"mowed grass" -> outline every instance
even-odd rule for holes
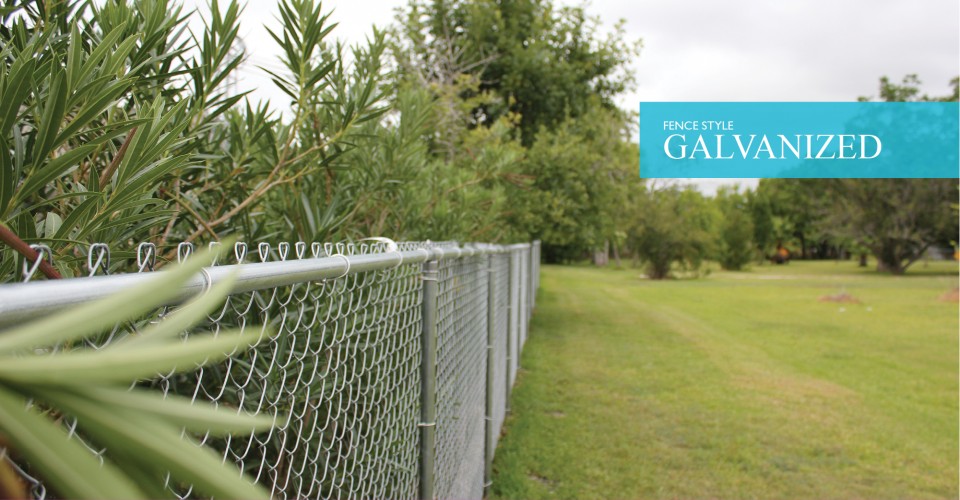
[[[830,498],[895,499],[958,498],[958,303],[938,300],[958,285],[957,263],[917,264],[904,278],[879,275],[849,262],[794,262],[786,266],[761,266],[744,273],[715,272],[704,279],[655,282],[640,278],[640,271],[544,266],[541,289],[518,380],[511,397],[512,410],[495,456],[492,498],[636,498],[823,499]],[[862,304],[819,302],[819,297],[845,292],[855,296]]]

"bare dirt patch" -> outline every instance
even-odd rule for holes
[[[555,482],[555,481],[545,477],[539,475],[535,473],[529,473],[528,478],[533,481],[537,482],[551,489],[551,492]]]
[[[953,290],[944,294],[940,296],[939,300],[945,302],[960,302],[960,288],[954,288]]]
[[[831,295],[827,295],[821,296],[818,300],[821,302],[834,302],[838,303],[859,304],[861,303],[860,300],[846,292],[842,292],[837,294]]]

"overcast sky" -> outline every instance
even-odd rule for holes
[[[877,95],[878,77],[886,75],[898,81],[904,75],[916,72],[924,83],[924,91],[935,96],[949,93],[949,80],[960,73],[960,2],[956,0],[812,0],[796,1],[754,0],[663,0],[658,1],[594,0],[586,8],[608,27],[623,17],[629,39],[643,39],[644,50],[631,67],[639,86],[620,100],[621,107],[635,109],[641,101],[851,101],[862,95]],[[250,59],[242,70],[241,89],[254,89],[254,97],[280,101],[282,96],[256,66],[277,67],[278,52],[261,25],[276,26],[276,1],[250,0],[242,18],[241,33]],[[371,25],[385,26],[393,21],[394,10],[407,0],[326,0],[323,7],[334,10],[332,19],[339,24],[332,34],[351,43],[361,41],[369,34]],[[186,7],[204,6],[205,0],[185,0]],[[705,191],[711,192],[716,183],[707,181],[699,183]],[[581,2],[560,1],[563,5]]]

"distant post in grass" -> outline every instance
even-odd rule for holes
[[[419,425],[420,435],[419,499],[424,500],[434,500],[434,485],[436,425],[436,413],[437,325],[438,261],[433,255],[423,266],[422,276],[423,284],[422,304],[421,367],[421,416]]]

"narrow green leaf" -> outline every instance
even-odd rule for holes
[[[188,437],[183,436],[180,429],[145,412],[121,410],[114,408],[107,408],[85,399],[66,392],[43,393],[55,400],[57,404],[78,418],[85,431],[110,448],[118,448],[131,459],[147,461],[162,470],[167,469],[176,480],[191,485],[206,496],[227,499],[269,499],[269,493],[262,488],[250,482],[235,465],[224,463],[222,457]]]
[[[141,209],[155,205],[161,205],[165,202],[156,198],[145,197],[141,198],[134,198],[122,203],[111,203],[108,208],[103,209],[105,210],[109,210],[110,214],[126,210],[136,210]],[[108,220],[99,221],[104,223]]]
[[[167,479],[168,471],[159,469],[154,464],[148,463],[141,457],[137,457],[114,448],[108,451],[115,463],[123,464],[122,472],[129,478],[152,500],[168,499],[173,500],[179,499],[175,491],[167,486]]]
[[[67,83],[70,88],[76,88],[78,83],[78,76],[82,67],[83,45],[80,31],[79,24],[73,24],[68,43],[67,60],[66,67]]]
[[[7,353],[79,339],[102,331],[122,321],[139,316],[169,301],[181,293],[181,285],[211,262],[215,249],[206,249],[180,265],[157,273],[149,281],[118,294],[87,304],[82,304],[58,314],[0,333],[0,353]]]
[[[67,125],[63,129],[57,138],[57,142],[62,142],[70,138],[80,130],[87,125],[96,117],[105,111],[105,109],[118,100],[123,93],[128,89],[133,80],[129,77],[118,80],[112,82],[99,88],[95,99],[86,102]]]
[[[66,84],[66,73],[59,67],[54,73],[41,120],[38,125],[39,131],[34,148],[34,162],[41,165],[56,145],[54,140],[57,136],[64,117],[66,101],[69,90]]]
[[[94,72],[104,58],[111,53],[122,55],[125,59],[132,47],[138,37],[136,34],[128,36],[119,50],[115,45],[125,31],[126,23],[123,23],[113,28],[109,33],[105,34],[101,40],[90,54],[77,76],[77,81],[81,82]],[[130,47],[126,47],[129,43]]]
[[[150,211],[136,213],[126,216],[113,218],[116,212],[110,211],[102,214],[103,222],[94,221],[93,223],[88,225],[89,230],[99,231],[103,231],[115,228],[122,228],[138,224],[155,217],[156,212]],[[86,233],[89,231],[82,231]]]
[[[99,193],[81,190],[80,191],[70,192],[50,197],[39,201],[33,205],[22,207],[18,207],[16,212],[13,213],[13,215],[23,212],[27,212],[31,213],[50,206],[55,205],[59,202],[76,199],[86,199],[90,197],[99,195]]]
[[[125,387],[77,387],[69,390],[77,395],[110,408],[122,408],[138,412],[144,412],[183,427],[190,431],[201,433],[209,432],[213,435],[220,436],[234,434],[246,434],[267,430],[277,424],[282,424],[286,418],[278,417],[275,421],[274,416],[242,414],[233,409],[214,406],[204,401],[194,402],[185,397],[173,395],[164,396],[158,392],[138,389],[129,390]]]
[[[121,70],[127,62],[127,58],[136,45],[139,40],[139,35],[131,35],[123,41],[113,50],[108,52],[109,56],[105,58],[101,71],[102,74],[119,74]],[[136,70],[130,73],[136,74]]]
[[[36,470],[42,471],[44,480],[62,497],[100,499],[112,498],[127,499],[148,498],[110,462],[106,461],[101,465],[100,460],[75,439],[69,439],[64,429],[50,421],[36,410],[26,408],[24,399],[0,385],[0,428],[14,451],[27,459]]]
[[[41,356],[18,357],[8,356],[0,358],[0,379],[12,383],[38,385],[71,385],[79,383],[120,383],[150,378],[162,373],[193,370],[200,364],[216,362],[226,358],[239,349],[244,349],[256,344],[268,334],[255,332],[244,333],[233,329],[215,336],[209,335],[191,337],[185,342],[176,341],[159,345],[150,344],[139,348],[93,351],[77,351]]]
[[[13,197],[15,185],[19,180],[17,177],[10,153],[10,149],[4,135],[0,135],[0,218],[4,218],[10,202]]]
[[[90,193],[94,195],[84,200],[71,211],[64,220],[58,233],[55,238],[63,238],[78,225],[82,225],[82,221],[87,220],[95,214],[99,206],[102,202],[102,197],[100,193]],[[0,339],[2,339],[4,334],[0,333]]]
[[[188,165],[189,155],[180,155],[161,160],[144,167],[143,167],[132,176],[126,179],[126,183],[121,186],[122,191],[116,195],[120,200],[123,195],[143,192],[153,188],[155,183],[162,177],[171,173],[179,168],[184,167]]]
[[[56,158],[52,159],[28,177],[21,187],[16,198],[22,199],[32,195],[52,181],[66,174],[72,169],[85,157],[96,149],[96,145],[87,144],[71,150]]]
[[[12,127],[23,103],[34,88],[32,77],[36,69],[36,60],[28,53],[21,53],[8,70],[8,75],[5,88],[3,88],[3,99],[0,99],[0,130],[4,133]]]
[[[236,273],[233,273],[226,278],[212,287],[209,291],[193,299],[165,317],[159,322],[145,329],[139,335],[131,335],[109,346],[107,350],[120,349],[129,349],[151,344],[155,345],[159,342],[165,342],[178,335],[201,320],[218,305],[222,303],[232,288],[236,280]]]
[[[43,235],[46,238],[50,238],[57,234],[58,231],[62,224],[62,220],[57,214],[52,212],[48,212],[44,220],[44,224]]]

